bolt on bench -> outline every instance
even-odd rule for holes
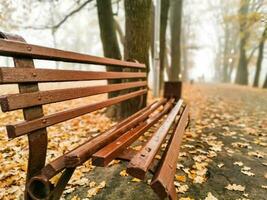
[[[29,153],[27,175],[26,180],[25,199],[59,199],[63,192],[75,169],[91,158],[94,166],[106,167],[112,160],[117,159],[129,161],[127,172],[131,175],[140,179],[144,179],[146,174],[149,170],[155,173],[151,182],[151,187],[161,199],[168,197],[173,200],[177,198],[173,180],[176,170],[176,165],[183,133],[188,124],[188,108],[180,98],[180,92],[177,83],[166,83],[164,98],[149,105],[123,120],[98,136],[87,141],[49,163],[45,164],[48,140],[46,127],[51,126],[106,107],[147,94],[146,72],[143,64],[93,56],[28,44],[20,36],[0,33],[0,56],[13,57],[15,68],[5,67],[0,67],[0,84],[18,84],[19,93],[1,96],[0,102],[3,113],[23,108],[24,121],[7,125],[7,134],[10,139],[24,135],[28,135]],[[47,60],[110,66],[137,69],[133,72],[102,72],[44,69],[38,69],[34,67],[33,59]],[[99,102],[58,112],[44,116],[42,105],[122,90],[125,91],[121,95]],[[39,91],[38,83],[98,80],[109,80],[112,79],[132,79],[128,82],[96,86]],[[127,148],[155,124],[160,124],[157,129],[139,151]],[[170,130],[172,130],[167,146],[160,161],[156,162],[155,158]],[[56,185],[50,184],[50,179],[59,173],[63,172]],[[154,112],[160,108],[160,112]]]

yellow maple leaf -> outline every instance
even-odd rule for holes
[[[175,175],[175,179],[178,181],[182,182],[186,182],[186,176],[179,175]]]
[[[128,172],[127,174],[126,170],[122,170],[120,173],[120,176],[124,176],[122,177],[128,176]]]

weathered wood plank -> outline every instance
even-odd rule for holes
[[[159,150],[161,145],[176,117],[178,113],[182,106],[183,101],[179,100],[176,104],[174,108],[173,108],[164,122],[151,138],[143,147],[141,151],[131,160],[127,167],[127,173],[135,177],[143,180],[145,177],[146,172],[149,170],[150,165],[151,165],[154,158]]]
[[[92,156],[93,164],[93,165],[105,167],[106,166],[121,153],[121,152],[135,141],[151,127],[156,123],[171,109],[173,104],[173,100],[169,100],[164,106],[164,109],[159,113],[143,122],[139,125],[133,129],[124,134],[111,143],[106,146],[97,152]]]
[[[144,69],[146,68],[144,64],[137,63],[117,60],[115,59],[99,57],[90,55],[67,51],[35,45],[22,43],[23,42],[19,42],[8,40],[0,39],[0,55],[15,57],[29,58],[34,59],[39,59],[59,61],[68,62],[81,63],[90,64],[105,65],[121,67],[136,68]]]
[[[75,167],[80,165],[91,157],[91,155],[106,145],[110,142],[114,140],[122,134],[128,130],[126,129],[133,126],[132,122],[139,116],[144,113],[148,113],[152,112],[167,101],[164,99],[153,103],[137,112],[136,113],[120,122],[95,138],[90,139],[69,152],[59,157],[48,164],[42,169],[42,175],[48,180],[67,167]]]
[[[29,121],[29,120],[15,124],[6,126],[8,135],[9,138],[13,138],[24,135],[33,131],[43,128],[48,127],[61,122],[80,116],[97,110],[126,100],[145,94],[148,91],[145,89],[141,90],[139,90],[135,92],[129,93],[100,102],[76,108],[70,109],[52,114]]]
[[[176,171],[176,166],[178,159],[180,146],[182,141],[183,135],[183,134],[188,123],[188,107],[186,106],[177,123],[173,136],[169,142],[163,157],[162,158],[158,168],[155,175],[152,180],[151,185],[151,186],[155,193],[157,193],[160,198],[163,199],[167,197],[172,200],[176,200],[177,196],[175,190],[174,182],[174,178]]]
[[[147,110],[143,112],[138,112],[139,114],[132,118],[131,119],[127,124],[125,124],[114,131],[110,133],[106,134],[102,134],[95,140],[97,141],[89,141],[89,142],[82,145],[80,147],[73,151],[65,157],[65,162],[67,167],[74,167],[81,164],[85,161],[93,154],[101,148],[113,141],[123,134],[127,132],[129,130],[135,127],[139,124],[141,123],[149,117],[149,115],[166,102],[165,100],[160,100],[162,101],[157,102],[154,106]],[[102,146],[102,143],[106,144]]]
[[[10,84],[36,82],[60,82],[75,81],[98,80],[114,79],[135,78],[133,79],[142,78],[146,78],[146,73],[140,72],[105,72],[85,71],[69,70],[47,69],[35,69],[25,68],[30,66],[25,65],[23,68],[19,69],[20,68],[16,68],[0,67],[0,84]]]
[[[115,84],[106,85],[98,86],[83,87],[75,88],[61,89],[45,91],[41,91],[29,93],[19,94],[13,94],[7,95],[0,97],[0,102],[3,113],[4,112],[20,109],[33,106],[42,105],[63,101],[84,97],[115,91],[138,87],[142,87],[146,86],[147,82],[145,81],[140,81],[138,82],[134,82]]]

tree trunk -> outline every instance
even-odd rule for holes
[[[232,80],[232,75],[235,68],[237,68],[237,63],[239,58],[238,56],[238,52],[239,46],[238,37],[239,37],[237,33],[235,33],[234,35],[233,33],[233,38],[231,42],[231,57],[232,61],[229,66],[228,77],[229,82],[233,81]]]
[[[135,60],[146,65],[148,72],[149,66],[149,50],[151,39],[151,12],[152,0],[125,0],[125,28],[126,32],[125,37],[125,45],[124,52],[125,60]],[[146,105],[146,99],[147,99],[146,95],[141,96],[143,97],[139,97],[123,102],[122,104],[122,108],[120,116],[124,118],[132,114],[140,109]]]
[[[100,31],[104,55],[106,57],[118,59],[121,59],[121,55],[120,51],[117,37],[116,33],[115,20],[114,22],[112,7],[111,0],[97,0],[97,7],[99,23]],[[107,113],[108,116],[117,118],[116,116],[117,110],[121,106],[117,105],[108,108]],[[117,67],[106,66],[107,71],[121,71],[123,70]],[[119,95],[119,92],[112,92],[108,93],[108,98],[110,98],[115,97]],[[121,83],[121,79],[116,79],[114,80],[108,80],[108,84]]]
[[[164,69],[166,68],[165,63],[166,65],[165,59],[168,59],[165,57],[166,47],[166,33],[168,18],[168,13],[170,4],[169,0],[161,0],[161,6],[160,23],[160,90],[163,90],[164,76]]]
[[[185,30],[191,29],[190,28],[190,27],[186,29],[184,27],[181,34],[182,39],[181,44],[182,44],[181,49],[182,47],[182,61],[183,65],[182,76],[182,81],[188,81],[188,52],[187,41],[189,36],[186,34],[189,34],[189,32]]]
[[[227,74],[229,82],[231,83],[232,81],[232,74],[236,64],[236,58],[234,57],[232,57],[232,61],[229,66],[228,75]]]
[[[237,84],[243,85],[247,85],[248,83],[248,74],[247,63],[246,52],[245,47],[246,43],[243,38],[242,40],[241,38],[240,55],[238,65],[236,77],[235,82]]]
[[[260,72],[261,70],[263,58],[264,45],[267,35],[267,26],[266,26],[262,35],[261,42],[260,40],[259,50],[257,62],[256,67],[256,72],[253,85],[254,87],[258,87],[259,83]]]
[[[215,62],[215,68],[214,66],[215,72],[214,77],[214,81],[218,83],[222,81],[223,73],[222,74],[223,69],[222,65],[223,61],[222,63],[223,58],[222,57],[223,53],[221,52],[223,52],[222,47],[223,45],[221,40],[219,38],[218,43],[219,43],[218,47],[219,47],[216,53]]]
[[[263,88],[267,88],[267,73],[265,79],[263,86]]]
[[[154,60],[154,43],[155,37],[154,39],[155,35],[155,22],[154,24],[155,18],[155,7],[152,3],[151,10],[151,15],[150,13],[151,20],[150,18],[151,22],[151,25],[150,23],[151,27],[150,32],[151,36],[150,43],[151,41],[150,45],[151,59]]]
[[[246,53],[246,46],[248,37],[248,33],[246,29],[247,23],[247,17],[249,4],[249,0],[241,0],[240,3],[239,17],[240,31],[240,44],[239,48],[240,54],[237,71],[235,82],[235,83],[243,85],[247,85],[248,83],[248,71],[247,67],[248,63]]]
[[[169,80],[171,81],[175,81],[179,80],[179,76],[181,71],[181,66],[180,68],[181,62],[181,42],[180,40],[181,36],[181,32],[182,12],[182,0],[172,0],[171,3],[171,58],[170,75]]]
[[[223,82],[229,82],[228,78],[229,64],[230,53],[229,49],[230,35],[230,31],[232,30],[229,30],[229,27],[226,23],[225,27],[224,46],[224,53],[223,57],[224,55],[223,62]]]

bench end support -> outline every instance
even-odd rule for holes
[[[170,99],[171,98],[175,98],[176,102],[177,101],[181,98],[182,94],[182,82],[180,81],[168,81],[164,82],[164,98]]]

